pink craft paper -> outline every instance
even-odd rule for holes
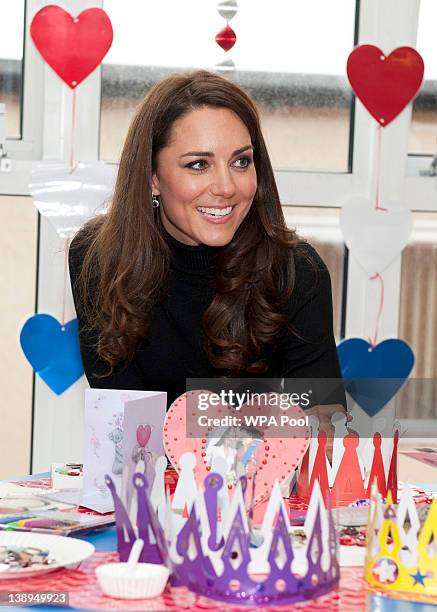
[[[310,438],[310,427],[301,427],[299,437],[266,437],[260,443],[257,452],[258,469],[257,473],[255,503],[259,503],[267,499],[272,485],[276,479],[280,482],[284,481],[294,470],[299,464],[309,446]],[[193,452],[198,460],[194,471],[197,483],[201,483],[211,469],[206,460],[206,438],[196,438],[187,436],[187,403],[188,393],[193,395],[205,392],[203,391],[191,391],[180,396],[171,406],[167,413],[164,425],[164,445],[166,453],[176,470],[179,471],[179,459],[184,452]],[[287,413],[290,418],[304,418],[304,412],[297,406],[291,406]],[[228,484],[229,489],[233,488],[233,484]]]
[[[400,453],[402,454],[415,459],[423,463],[432,467],[437,468],[437,452],[435,451],[432,452],[428,451],[414,451],[404,452]]]

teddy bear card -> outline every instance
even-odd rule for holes
[[[157,458],[164,454],[163,439],[163,425],[166,412],[166,392],[102,389],[87,389],[85,393],[85,443],[82,505],[95,511],[104,513],[113,511],[112,498],[104,480],[105,474],[109,474],[120,491],[123,473],[133,474],[136,469],[141,469],[147,476],[151,487],[154,472],[152,468]]]

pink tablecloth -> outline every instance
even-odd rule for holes
[[[195,595],[183,587],[174,588],[168,587],[163,596],[150,600],[117,600],[103,595],[97,582],[94,571],[97,566],[103,563],[117,561],[119,554],[112,552],[96,552],[76,570],[60,570],[26,580],[25,591],[69,591],[69,605],[73,608],[91,610],[117,610],[155,612],[159,611],[172,612],[189,611],[193,612],[209,610],[217,612],[225,610],[229,612],[253,609],[247,606],[227,606],[223,603]],[[342,610],[341,612],[364,610],[366,597],[361,568],[343,568],[341,574],[340,588],[315,600],[295,605],[294,609],[302,609],[308,611],[314,611],[322,609],[326,612]],[[20,592],[24,589],[22,581],[0,580],[0,591]],[[264,612],[284,611],[284,606],[262,608]]]

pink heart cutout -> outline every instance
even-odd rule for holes
[[[145,447],[150,438],[151,433],[151,429],[150,425],[138,425],[136,432],[137,441],[140,447],[143,448]]]
[[[293,435],[290,429],[290,437],[264,437],[257,447],[256,454],[258,462],[255,503],[260,503],[269,497],[273,483],[277,479],[280,483],[288,477],[301,461],[310,443],[310,426],[304,426],[299,429],[299,435]],[[185,452],[192,452],[196,458],[196,465],[194,469],[195,478],[198,484],[202,483],[204,479],[211,469],[206,460],[207,438],[189,437],[190,432],[187,428],[187,412],[189,412],[189,430],[197,415],[191,407],[199,394],[206,391],[196,390],[184,394],[175,400],[168,410],[164,423],[164,445],[166,453],[175,469],[179,472],[179,459]],[[297,419],[306,417],[304,413],[298,406],[291,406],[287,411],[287,416]],[[227,484],[230,490],[234,489],[234,484]],[[189,406],[186,404],[189,398]],[[212,426],[209,431],[213,430]]]

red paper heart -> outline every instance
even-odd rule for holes
[[[138,425],[136,432],[137,441],[140,447],[143,448],[145,447],[150,438],[151,433],[151,429],[150,425]]]
[[[196,413],[193,409],[199,394],[205,394],[205,391],[191,391],[180,396],[171,406],[167,413],[164,425],[164,446],[166,453],[176,470],[179,471],[179,458],[186,452],[192,452],[196,457],[196,465],[194,471],[197,483],[201,484],[211,468],[206,461],[206,438],[190,437],[190,432],[196,419]],[[255,451],[258,465],[257,472],[255,503],[266,501],[276,478],[280,482],[287,478],[300,462],[309,445],[310,428],[306,426],[300,429],[298,437],[291,432],[288,437],[281,438],[275,437],[264,437]],[[297,406],[290,407],[287,413],[290,417],[297,418],[305,417],[303,411]],[[223,414],[228,410],[229,406],[223,405]],[[195,432],[199,430],[198,426],[194,426]],[[233,484],[228,484],[229,489],[233,488]],[[284,426],[284,434],[288,433]],[[192,396],[188,402],[188,395]],[[261,414],[264,409],[260,408]]]
[[[421,56],[416,50],[410,47],[399,47],[386,56],[378,47],[371,45],[359,45],[350,53],[347,64],[347,73],[352,89],[368,111],[378,122],[382,126],[387,126],[405,107],[415,96],[421,86],[424,70],[424,64]]]
[[[111,22],[105,11],[99,8],[91,8],[83,11],[75,18],[59,6],[50,5],[43,8],[35,14],[30,27],[30,33],[35,45],[45,60],[67,85],[73,89],[83,81],[100,63],[111,46],[113,38],[113,32]]]

